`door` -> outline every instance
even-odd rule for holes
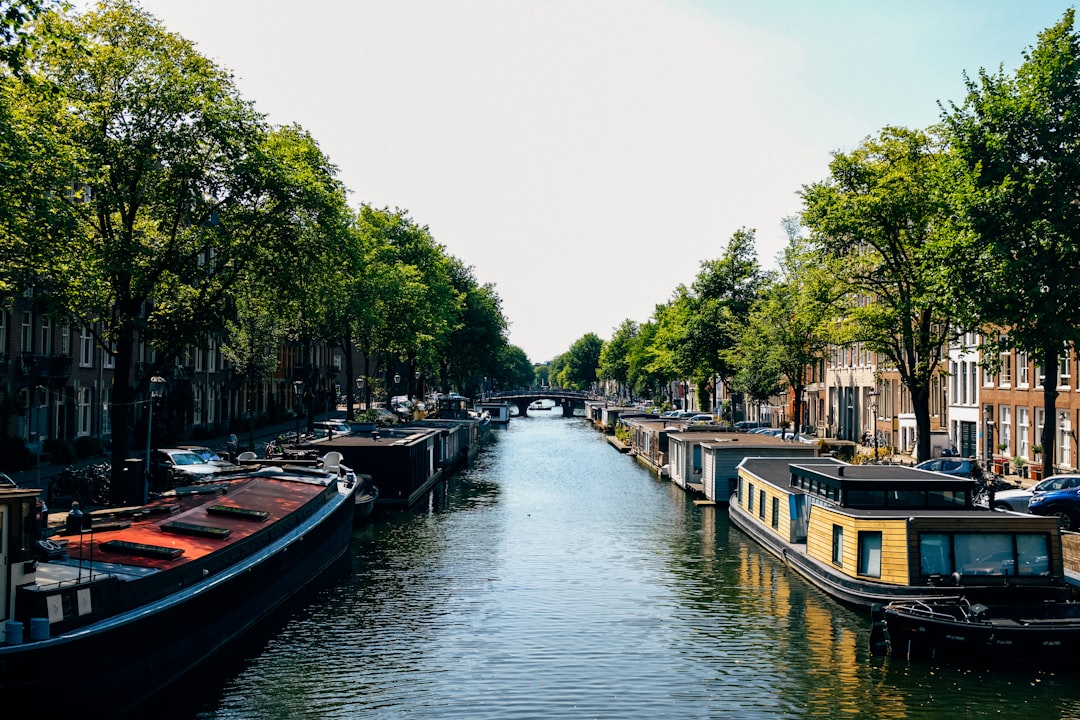
[[[959,453],[961,457],[975,457],[977,452],[976,437],[976,423],[960,421],[960,444]]]

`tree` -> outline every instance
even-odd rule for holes
[[[957,165],[955,198],[962,224],[961,239],[942,252],[958,314],[970,327],[989,326],[992,334],[984,350],[1005,349],[1009,346],[1028,352],[1046,372],[1043,394],[1046,421],[1040,438],[1050,475],[1055,456],[1057,383],[1053,381],[1061,357],[1080,340],[1080,174],[1080,40],[1074,28],[1074,9],[1068,9],[1058,24],[1040,33],[1036,47],[1026,53],[1014,76],[981,71],[977,80],[966,78],[967,94],[962,107],[952,106],[944,118]],[[1008,334],[1003,341],[994,330]]]
[[[638,332],[638,324],[627,318],[615,329],[611,338],[603,344],[599,358],[599,379],[615,381],[621,390],[628,386],[629,374],[629,356],[630,348]]]
[[[849,285],[852,297],[866,302],[852,302],[844,323],[848,342],[862,342],[897,371],[911,398],[917,426],[917,451],[919,459],[930,456],[930,388],[949,336],[949,323],[952,307],[942,291],[941,264],[935,261],[935,247],[947,233],[948,210],[941,187],[942,148],[928,133],[900,128],[885,128],[877,138],[867,138],[854,152],[834,154],[828,179],[803,187],[804,222],[813,232],[813,239]]]
[[[777,278],[765,286],[731,355],[731,363],[739,369],[739,385],[758,400],[764,392],[766,398],[776,387],[776,378],[783,375],[792,393],[794,430],[798,432],[802,425],[802,398],[806,387],[808,369],[821,358],[831,340],[831,328],[840,310],[847,288],[841,284],[817,250],[800,236],[798,222],[785,221],[790,241],[779,258]]]
[[[35,238],[40,275],[57,315],[66,316],[95,333],[99,345],[116,359],[111,402],[113,467],[119,470],[129,448],[131,413],[139,390],[145,390],[150,377],[189,344],[198,344],[221,324],[221,308],[238,282],[249,273],[274,275],[273,259],[295,253],[290,235],[274,232],[294,210],[291,189],[277,184],[273,157],[264,144],[267,133],[261,117],[237,93],[228,74],[197,53],[189,41],[166,31],[155,18],[125,1],[116,0],[78,18],[59,20],[64,36],[82,39],[78,53],[64,47],[40,56],[32,69],[44,82],[23,86],[23,102],[49,108],[53,115],[42,119],[41,132],[61,139],[72,158],[72,186],[54,188],[53,197],[66,208],[72,229],[63,242],[51,235]],[[139,374],[135,369],[137,342],[156,350],[154,362]],[[64,102],[51,102],[42,85],[59,88]]]
[[[573,343],[569,350],[557,358],[558,368],[555,382],[558,386],[569,389],[586,390],[593,386],[597,379],[597,371],[600,353],[603,342],[595,333],[588,333]],[[556,364],[553,360],[553,371]]]

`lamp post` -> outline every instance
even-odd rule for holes
[[[362,397],[365,384],[365,380],[363,376],[358,376],[355,381],[356,387],[358,392]],[[364,405],[364,409],[367,409],[365,401]]]
[[[153,408],[156,400],[162,396],[167,383],[165,379],[159,376],[152,376],[149,386],[148,415],[145,476],[147,485],[143,488],[142,499],[144,503],[150,486],[151,464],[151,448]]]
[[[300,440],[300,404],[304,390],[304,382],[301,380],[295,380],[293,384],[296,401],[294,408],[296,420],[296,430],[295,443],[299,446]]]
[[[866,394],[871,399],[870,403],[871,417],[874,446],[874,463],[877,464],[878,460],[878,442],[877,419],[877,399],[879,392],[875,389],[870,391]]]

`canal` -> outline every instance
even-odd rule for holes
[[[1080,683],[1076,673],[1044,672],[1036,668],[967,670],[868,656],[868,620],[811,589],[728,524],[725,509],[696,505],[677,487],[657,479],[611,447],[581,419],[562,419],[557,413],[513,420],[484,450],[475,467],[458,475],[419,509],[383,512],[356,533],[348,558],[324,581],[236,653],[178,687],[167,701],[169,717],[278,719],[315,718],[745,718],[1080,718]]]

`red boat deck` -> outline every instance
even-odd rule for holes
[[[145,507],[146,511],[116,521],[130,520],[130,527],[107,527],[105,518],[95,515],[95,524],[106,526],[79,534],[66,534],[68,555],[75,560],[115,563],[150,568],[173,568],[217,551],[253,534],[299,508],[323,492],[326,488],[314,483],[292,482],[267,476],[256,476],[213,483],[205,489],[220,487],[220,491],[164,498]],[[152,512],[156,508],[169,505],[179,507],[176,512]]]

